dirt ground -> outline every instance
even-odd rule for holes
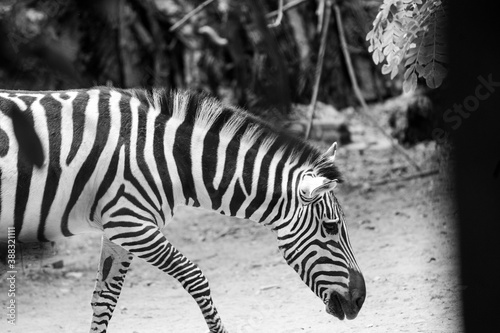
[[[408,175],[416,172],[381,139],[377,138],[371,145],[360,147],[359,142],[340,148],[337,159],[346,179],[337,195],[346,213],[351,241],[359,264],[363,271],[367,287],[367,299],[358,317],[351,321],[340,321],[325,312],[324,306],[284,261],[278,251],[274,237],[267,229],[249,221],[234,219],[195,209],[181,209],[165,231],[169,238],[180,250],[201,267],[211,284],[214,300],[226,326],[232,333],[263,332],[296,333],[357,332],[462,332],[456,241],[455,210],[449,202],[450,192],[446,183],[446,175],[442,168],[440,174],[408,180],[375,185],[376,181]],[[65,260],[63,269],[39,268],[55,258],[32,264],[18,275],[17,288],[18,317],[16,326],[6,325],[6,281],[0,281],[2,309],[0,313],[0,332],[88,332],[92,312],[90,304],[99,252],[99,235],[85,235],[66,240],[58,245],[61,250],[57,258]],[[136,258],[125,282],[125,286],[109,328],[109,332],[171,332],[190,333],[208,331],[203,318],[195,303],[176,281]],[[438,155],[433,144],[421,144],[410,149],[410,153],[425,170],[438,168]]]

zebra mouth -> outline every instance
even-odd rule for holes
[[[345,317],[345,313],[342,307],[342,303],[339,297],[336,293],[332,292],[332,293],[325,303],[326,305],[326,312],[336,317],[340,320],[343,320]]]

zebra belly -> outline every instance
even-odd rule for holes
[[[34,167],[29,171],[1,163],[1,171],[0,200],[1,204],[0,219],[0,240],[4,240],[8,227],[14,227],[18,240],[23,242],[46,241],[52,241],[62,237],[99,230],[100,226],[99,221],[91,222],[89,216],[89,203],[94,195],[92,189],[84,190],[73,207],[69,207],[68,203],[74,179],[74,174],[61,173],[58,184],[49,176],[52,171],[46,164],[41,168]],[[65,233],[64,229],[70,232]]]

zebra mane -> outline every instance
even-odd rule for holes
[[[336,165],[315,148],[303,140],[285,133],[259,118],[238,107],[227,105],[206,93],[190,91],[168,91],[164,89],[155,89],[151,91],[137,89],[131,94],[143,102],[147,102],[152,108],[171,118],[178,119],[192,126],[219,133],[223,136],[237,136],[242,145],[251,146],[257,144],[268,151],[275,151],[290,162],[308,166],[318,175],[332,180],[336,179],[342,183],[342,176]]]

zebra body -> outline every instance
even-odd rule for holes
[[[211,332],[226,332],[211,298],[208,282],[199,268],[172,246],[160,231],[173,216],[176,205],[187,205],[214,210],[222,214],[251,219],[269,227],[276,234],[279,247],[287,262],[326,305],[328,312],[340,318],[355,318],[365,298],[364,281],[349,244],[343,213],[332,191],[341,177],[333,163],[336,145],[323,155],[303,142],[275,133],[269,126],[241,110],[223,104],[212,98],[187,92],[146,91],[96,88],[88,90],[54,91],[50,92],[0,91],[0,241],[5,241],[8,227],[14,227],[17,240],[22,242],[47,241],[76,234],[95,231],[103,233],[101,257],[92,304],[94,314],[90,331],[105,332],[117,301],[126,273],[134,254],[176,278],[198,303]],[[43,147],[45,158],[42,166],[38,168],[29,163],[24,151],[18,146],[11,114],[17,110],[32,124]]]

